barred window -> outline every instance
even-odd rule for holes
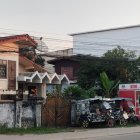
[[[6,78],[7,76],[7,61],[5,60],[0,60],[0,78],[3,79],[1,78]]]

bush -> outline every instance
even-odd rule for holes
[[[65,97],[69,97],[77,99],[80,99],[93,98],[97,95],[96,92],[96,91],[95,87],[93,87],[87,90],[85,90],[78,86],[71,86],[66,89],[64,89],[64,95]]]
[[[78,86],[71,86],[69,87],[65,89],[64,88],[64,93],[63,93],[65,97],[77,98],[75,99],[80,98],[81,98],[85,92],[83,89]]]

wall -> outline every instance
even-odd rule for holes
[[[23,73],[28,71],[26,70],[25,69],[22,65],[19,65],[19,73]]]
[[[11,128],[12,127],[14,127],[14,111],[15,107],[13,102],[9,103],[11,102],[7,103],[1,103],[0,101],[0,126],[4,126],[5,125]]]
[[[56,62],[55,67],[55,71],[56,73],[61,75],[62,74],[64,73],[61,73],[61,68],[64,67],[71,67],[73,69],[73,73],[72,76],[69,76],[69,73],[65,73],[70,80],[76,80],[77,78],[77,73],[79,69],[80,65],[78,61],[69,60],[65,59],[66,60],[61,60]]]
[[[62,35],[53,35],[47,34],[47,37],[46,35],[44,36],[43,37],[41,41],[40,39],[36,37],[34,38],[36,42],[37,40],[38,46],[38,50],[44,51],[47,52],[51,52],[61,50],[69,49],[73,48],[73,40],[71,36],[65,35],[66,36]]]
[[[31,127],[41,127],[41,102],[33,101],[29,102],[15,101],[17,102],[12,101],[10,102],[0,102],[0,126],[6,126],[9,128],[17,127],[15,128],[22,127],[26,127],[24,128]]]
[[[112,49],[117,47],[118,45],[124,48],[124,49],[135,50],[136,50],[136,54],[139,55],[140,53],[140,46],[139,48],[140,41],[139,36],[140,38],[140,27],[137,27],[133,28],[128,28],[115,30],[103,31],[98,32],[81,34],[73,35],[74,47],[74,54],[89,54],[97,56],[100,56],[108,50],[112,50]]]
[[[5,60],[9,60],[16,61],[16,78],[18,75],[19,68],[18,70],[19,58],[18,53],[14,53],[7,52],[3,53],[0,53],[0,59]],[[12,43],[7,43],[0,45],[0,46],[2,49],[0,50],[7,50],[5,51],[9,50],[7,51],[19,50],[17,48],[18,46]],[[0,79],[0,89],[3,90],[7,90],[8,88],[8,79]],[[18,89],[18,85],[16,80],[16,89]],[[8,70],[8,67],[7,68]],[[8,71],[7,72],[8,74]],[[7,76],[8,78],[8,75]]]

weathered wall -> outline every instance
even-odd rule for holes
[[[14,127],[14,113],[15,107],[13,102],[9,103],[11,102],[7,103],[0,103],[0,126],[5,126],[10,127],[8,128]]]
[[[15,128],[22,127],[26,127],[24,128],[31,127],[41,127],[41,103],[35,102],[34,101],[30,102],[26,102],[18,101],[14,102],[10,101],[12,102],[0,102],[0,126],[6,126],[10,128],[17,127]]]

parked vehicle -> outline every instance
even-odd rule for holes
[[[120,125],[127,125],[128,119],[129,121],[133,120],[136,120],[136,116],[135,115],[133,107],[134,108],[133,102],[132,104],[131,100],[133,99],[128,98],[124,98],[116,97],[118,98],[113,98],[108,101],[111,106],[113,111],[112,110],[113,114],[114,117],[117,123],[118,121]]]
[[[75,108],[76,109],[72,108],[72,110],[75,110],[75,118],[76,119],[75,123],[80,125],[82,127],[87,128],[90,124],[99,123],[106,123],[108,127],[113,127],[115,123],[114,118],[114,116],[112,114],[112,110],[111,106],[107,102],[102,99],[98,98],[88,98],[90,99],[80,100],[75,102],[75,103],[76,104],[72,106],[74,107],[75,105]]]
[[[134,118],[138,121],[140,121],[140,83],[131,83],[129,84],[119,84],[119,87],[118,96],[124,98],[130,98],[133,100],[131,101],[133,104],[133,108],[135,117]]]

